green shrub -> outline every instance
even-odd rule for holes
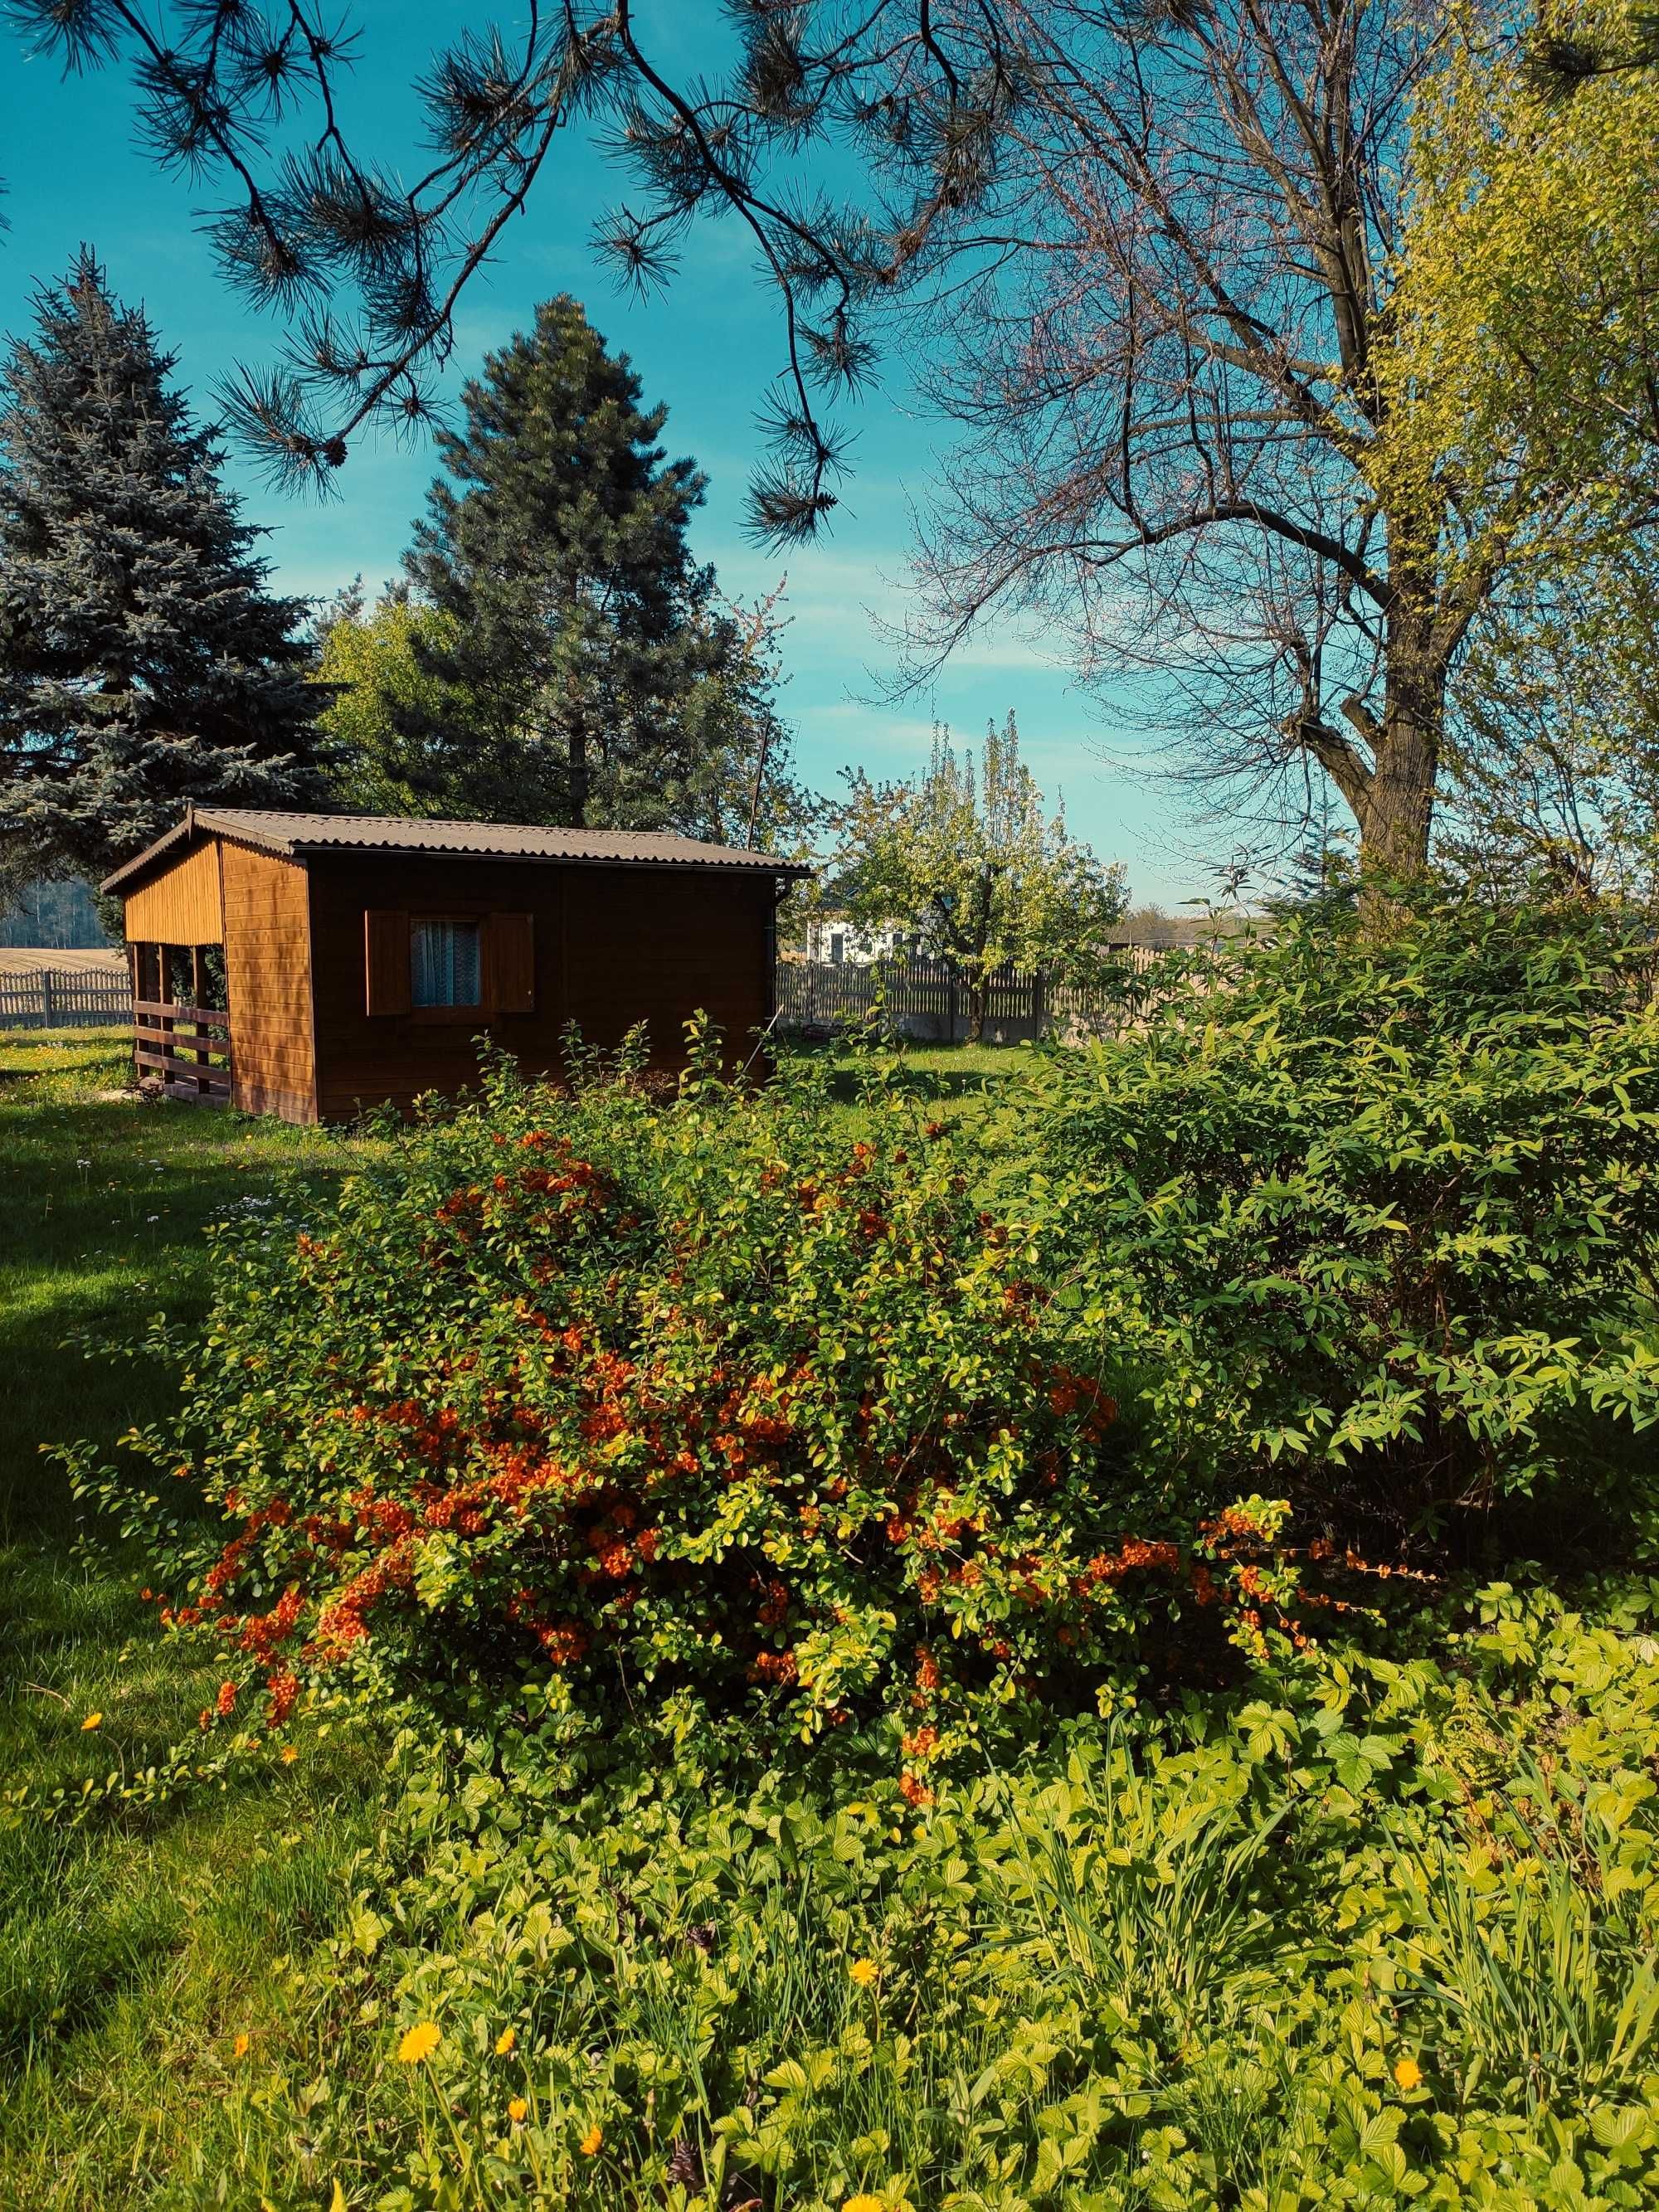
[[[614,1714],[680,1689],[811,1735],[884,1716],[903,1739],[911,1794],[926,1797],[928,1768],[999,1713],[1084,1699],[1149,1613],[1227,1586],[1225,1562],[1189,1557],[1198,1500],[1154,1529],[1115,1429],[1103,1358],[1074,1363],[1075,1318],[1048,1295],[1042,1240],[981,1207],[973,1140],[874,1079],[853,1126],[805,1070],[756,1093],[719,1080],[708,1054],[674,1100],[655,1103],[623,1071],[556,1097],[497,1069],[483,1103],[427,1121],[347,1183],[328,1217],[247,1223],[221,1234],[217,1299],[177,1429],[143,1438],[155,1468],[201,1486],[226,1522],[209,1552],[167,1529],[167,1480],[136,1492],[130,1478],[82,1479],[170,1544],[164,1617],[225,1652],[224,1687],[203,1723],[280,1726],[307,1683],[458,1705],[556,1674]]]
[[[1443,909],[1418,915],[1388,944],[1368,943],[1341,921],[1288,921],[1267,945],[1189,966],[1149,1020],[1109,1043],[1055,1061],[1037,1144],[1087,1319],[1103,1342],[1141,1364],[1150,1437],[1183,1480],[1292,1487],[1310,1521],[1338,1535],[1468,1537],[1468,1515],[1528,1493],[1550,1508],[1552,1534],[1623,1546],[1654,1506],[1659,1356],[1654,1297],[1659,1218],[1659,1021],[1651,1001],[1652,958],[1594,916]]]

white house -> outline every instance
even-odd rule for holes
[[[912,935],[896,923],[867,927],[857,925],[843,915],[830,914],[813,916],[806,921],[803,952],[807,962],[865,966],[905,953],[912,948]]]

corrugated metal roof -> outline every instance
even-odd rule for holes
[[[445,855],[750,872],[781,875],[805,875],[811,870],[769,854],[696,841],[673,833],[568,830],[525,824],[194,806],[170,832],[103,881],[106,892],[117,888],[197,832],[222,834],[287,856],[339,850],[429,856]]]

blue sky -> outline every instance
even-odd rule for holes
[[[667,448],[695,456],[712,481],[693,532],[698,557],[714,561],[725,589],[753,599],[787,577],[784,708],[795,731],[800,772],[825,789],[844,763],[888,776],[911,773],[925,757],[932,711],[966,736],[1015,708],[1030,763],[1049,798],[1063,789],[1069,818],[1104,857],[1127,861],[1134,897],[1170,904],[1210,889],[1206,860],[1218,839],[1192,826],[1169,787],[1119,764],[1136,752],[1137,702],[1127,695],[1109,715],[1077,695],[1037,641],[1006,624],[986,631],[945,668],[931,695],[895,707],[871,703],[891,664],[878,624],[903,613],[910,508],[947,460],[941,428],[921,416],[891,376],[851,413],[854,468],[830,537],[786,556],[758,551],[742,537],[740,507],[757,442],[753,420],[782,361],[775,301],[754,275],[743,240],[730,225],[706,224],[693,234],[667,295],[642,302],[618,295],[587,247],[593,220],[625,191],[623,178],[594,146],[573,135],[463,301],[451,387],[531,317],[537,301],[564,289],[579,296],[608,342],[632,356],[649,399],[668,404]],[[277,331],[222,287],[192,218],[213,191],[160,174],[136,148],[125,78],[115,71],[64,82],[53,61],[31,58],[0,18],[0,162],[11,229],[0,237],[0,331],[27,328],[34,285],[64,270],[82,241],[94,246],[118,295],[143,302],[202,407],[233,363],[273,352]],[[328,504],[283,498],[233,455],[229,471],[251,517],[271,529],[266,549],[283,589],[321,595],[362,573],[371,588],[394,572],[435,465],[430,447],[360,441]],[[362,0],[362,58],[348,82],[343,119],[355,143],[402,166],[416,154],[410,81],[469,12],[461,5]],[[661,0],[650,35],[670,66],[691,70],[720,22],[715,0]]]

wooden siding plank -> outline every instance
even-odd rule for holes
[[[311,1122],[318,1118],[315,1055],[313,1038],[312,962],[307,872],[303,863],[223,839],[226,975],[234,1057],[235,1105],[247,1112],[276,1114],[291,1121]]]

